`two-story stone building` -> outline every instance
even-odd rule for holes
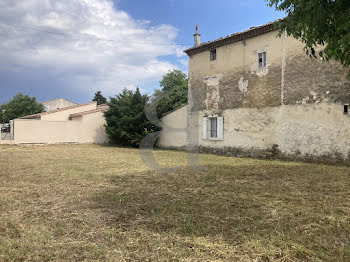
[[[350,81],[346,79],[347,71],[339,63],[332,61],[312,60],[305,53],[303,43],[294,38],[283,35],[279,37],[273,22],[209,42],[201,44],[197,27],[195,38],[195,47],[185,50],[189,57],[189,88],[187,109],[182,108],[167,115],[163,119],[165,126],[159,141],[160,147],[185,147],[189,145],[198,145],[202,151],[232,153],[237,155],[266,156],[277,154],[282,156],[319,158],[326,157],[350,159],[350,117],[347,112],[350,101]],[[187,129],[175,136],[168,127],[183,125]]]

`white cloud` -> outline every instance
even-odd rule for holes
[[[144,82],[158,81],[162,75],[177,66],[169,62],[162,61],[159,57],[172,55],[181,57],[183,48],[174,44],[178,33],[177,29],[170,25],[164,25],[152,26],[150,21],[142,21],[134,19],[130,15],[114,6],[111,0],[1,0],[0,5],[0,16],[2,20],[12,24],[21,25],[48,31],[80,36],[74,37],[55,35],[12,27],[0,24],[0,71],[12,70],[19,73],[32,70],[44,74],[52,74],[69,86],[83,90],[101,90],[110,95],[120,91],[124,86],[135,86]],[[86,37],[109,39],[122,42],[112,42],[81,38]],[[161,43],[170,45],[155,45]],[[142,43],[155,43],[148,45]]]
[[[186,72],[188,72],[188,65],[189,67],[188,59],[182,59],[184,58],[178,60],[178,61],[181,65],[181,69]]]
[[[189,66],[188,65],[188,60],[186,59],[180,59],[179,62],[185,67]]]

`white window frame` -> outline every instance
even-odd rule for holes
[[[261,51],[263,52],[258,52],[257,54],[258,64],[258,68],[266,68],[267,66],[267,52],[265,51]],[[260,65],[260,56],[262,56],[262,65]]]
[[[202,138],[203,140],[207,140],[208,126],[208,117],[203,117],[202,122]]]
[[[223,139],[223,134],[224,130],[223,125],[223,117],[221,116],[212,116],[208,117],[203,117],[202,124],[202,138],[203,140],[222,141]],[[216,136],[214,137],[212,137],[212,133],[211,120],[212,119],[215,118],[216,120],[216,127],[215,132],[216,130]]]

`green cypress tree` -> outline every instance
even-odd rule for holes
[[[93,100],[91,101],[96,101],[97,103],[97,105],[105,104],[107,103],[107,99],[102,95],[101,91],[97,91],[94,96]]]
[[[154,130],[154,126],[149,122],[145,114],[144,107],[148,100],[148,95],[141,95],[139,88],[137,88],[135,92],[125,89],[115,97],[110,99],[109,108],[105,113],[106,123],[106,132],[111,142],[115,144],[122,145],[138,146],[143,138]]]

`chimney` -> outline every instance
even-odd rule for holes
[[[196,26],[196,33],[194,35],[194,43],[195,45],[194,44],[195,47],[200,45],[200,36],[201,36],[198,32],[198,23]]]

